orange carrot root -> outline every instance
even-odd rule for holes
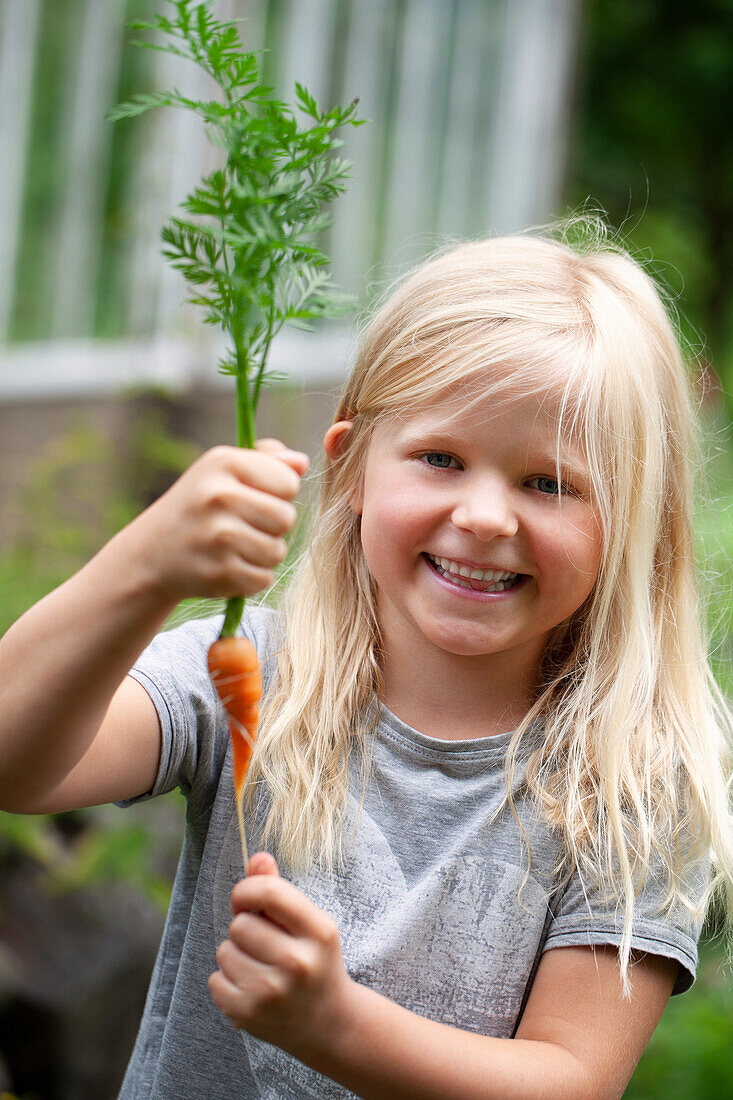
[[[229,730],[232,743],[236,805],[245,874],[247,866],[247,849],[242,806],[244,784],[256,737],[262,688],[261,674],[257,653],[251,642],[244,637],[227,637],[216,640],[211,646],[208,653],[208,667],[212,681],[229,719]]]

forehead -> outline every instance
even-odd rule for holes
[[[563,411],[563,396],[561,391],[538,386],[530,390],[510,383],[488,385],[475,380],[467,380],[459,385],[448,388],[423,401],[419,407],[411,407],[389,415],[383,429],[405,439],[417,434],[436,433],[468,440],[478,440],[507,435],[523,446],[536,445],[563,455],[579,457],[582,448],[568,425],[568,417]]]

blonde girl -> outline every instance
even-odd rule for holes
[[[578,249],[538,232],[454,247],[411,273],[375,314],[324,442],[327,461],[313,534],[279,611],[251,607],[244,624],[265,666],[266,699],[249,788],[248,830],[257,853],[241,879],[226,724],[206,675],[205,651],[219,624],[198,621],[151,639],[181,597],[257,593],[272,583],[308,459],[271,440],[248,454],[226,447],[209,452],[72,579],[25,615],[0,642],[0,670],[9,689],[0,724],[4,764],[0,792],[4,809],[44,813],[102,801],[130,802],[180,786],[187,798],[186,836],[163,940],[122,1098],[234,1097],[611,1098],[621,1095],[668,999],[694,981],[697,939],[710,898],[733,883],[733,850],[726,785],[726,713],[709,674],[699,624],[691,531],[694,424],[680,349],[657,288],[631,257],[604,241]]]

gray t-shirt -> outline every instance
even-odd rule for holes
[[[621,921],[611,906],[602,906],[575,876],[561,891],[552,880],[559,853],[558,842],[521,797],[522,768],[517,771],[518,811],[531,840],[531,873],[516,822],[508,809],[488,828],[486,823],[504,794],[504,760],[511,733],[467,741],[444,741],[421,735],[383,707],[374,742],[370,778],[355,834],[362,770],[354,766],[346,836],[354,835],[344,872],[334,877],[315,871],[291,880],[338,923],[346,967],[352,977],[420,1015],[484,1035],[513,1036],[542,951],[569,945],[620,944]],[[227,725],[206,672],[206,651],[221,626],[218,619],[190,623],[155,638],[131,672],[150,694],[162,726],[162,751],[158,776],[149,797],[180,787],[187,799],[186,830],[170,907],[138,1037],[120,1095],[121,1100],[181,1100],[193,1096],[216,1100],[349,1097],[353,1094],[274,1047],[235,1029],[210,1000],[206,979],[216,967],[215,950],[228,933],[230,892],[242,873]],[[659,889],[651,877],[642,898],[632,948],[677,960],[681,967],[674,992],[684,992],[694,981],[699,930],[682,915],[658,917]],[[245,630],[260,652],[266,686],[273,674],[279,622],[274,611],[248,607]],[[248,820],[249,852],[260,850],[260,822]]]

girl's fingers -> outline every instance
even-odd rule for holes
[[[230,448],[233,472],[246,484],[286,500],[292,500],[300,489],[300,475],[293,465],[294,457],[298,452],[280,452],[292,457],[290,462],[277,455],[260,450]]]
[[[246,952],[263,963],[277,964],[282,958],[283,951],[287,951],[292,941],[292,936],[282,932],[272,920],[261,917],[252,911],[237,913],[230,925],[230,939]],[[247,876],[267,875],[279,878],[279,868],[274,858],[268,852],[258,852],[250,857],[247,868]]]
[[[247,875],[270,874],[279,877],[279,868],[274,858],[268,852],[258,852],[251,856],[248,863],[247,870]]]
[[[290,934],[297,937],[309,937],[323,943],[328,943],[338,938],[338,931],[332,919],[315,905],[297,888],[278,876],[267,874],[250,876],[236,884],[231,894],[231,906],[234,914],[241,912],[261,912]]]
[[[235,1012],[238,1006],[238,1000],[241,995],[241,991],[225,976],[220,969],[209,976],[208,985],[212,999],[217,1006],[225,1015],[230,1016]]]
[[[241,517],[258,529],[274,536],[282,536],[291,530],[297,518],[296,506],[288,500],[284,500],[250,486],[241,486],[238,491],[228,498],[225,491],[220,497],[221,504],[229,504]],[[214,498],[218,503],[220,498]]]
[[[300,476],[293,466],[272,454],[261,450],[220,445],[210,449],[196,461],[190,469],[196,469],[199,474],[232,475],[241,483],[288,501],[293,499],[300,487]]]
[[[250,596],[258,593],[274,584],[276,577],[274,570],[270,569],[259,569],[243,561],[238,571],[236,568],[231,571],[226,589],[217,583],[216,587],[212,589],[212,593],[218,596]]]
[[[309,456],[303,452],[293,450],[289,448],[280,441],[272,438],[257,440],[256,449],[265,453],[270,454],[287,464],[301,476],[307,471],[310,463]]]
[[[246,998],[243,1004],[243,991],[252,988],[253,984],[261,980],[265,972],[265,968],[253,961],[240,956],[248,964],[241,968],[241,975],[235,978],[231,969],[236,951],[233,947],[231,958],[224,960],[228,970],[221,968],[209,976],[208,985],[212,999],[219,1009],[238,1027],[246,1024],[245,1016],[249,1006]]]
[[[230,550],[250,564],[268,569],[272,569],[283,561],[287,552],[287,544],[282,533],[268,534],[252,526],[247,520],[243,520],[241,525],[236,518],[223,521],[220,536],[220,546],[225,550]]]
[[[295,938],[264,916],[251,912],[240,912],[233,919],[229,928],[229,938],[230,948],[221,947],[222,958],[228,958],[232,945],[239,954],[243,953],[248,957],[263,965],[280,966],[292,964],[298,947]],[[237,974],[244,974],[244,967],[236,969]],[[217,954],[217,960],[222,967],[222,961]]]

